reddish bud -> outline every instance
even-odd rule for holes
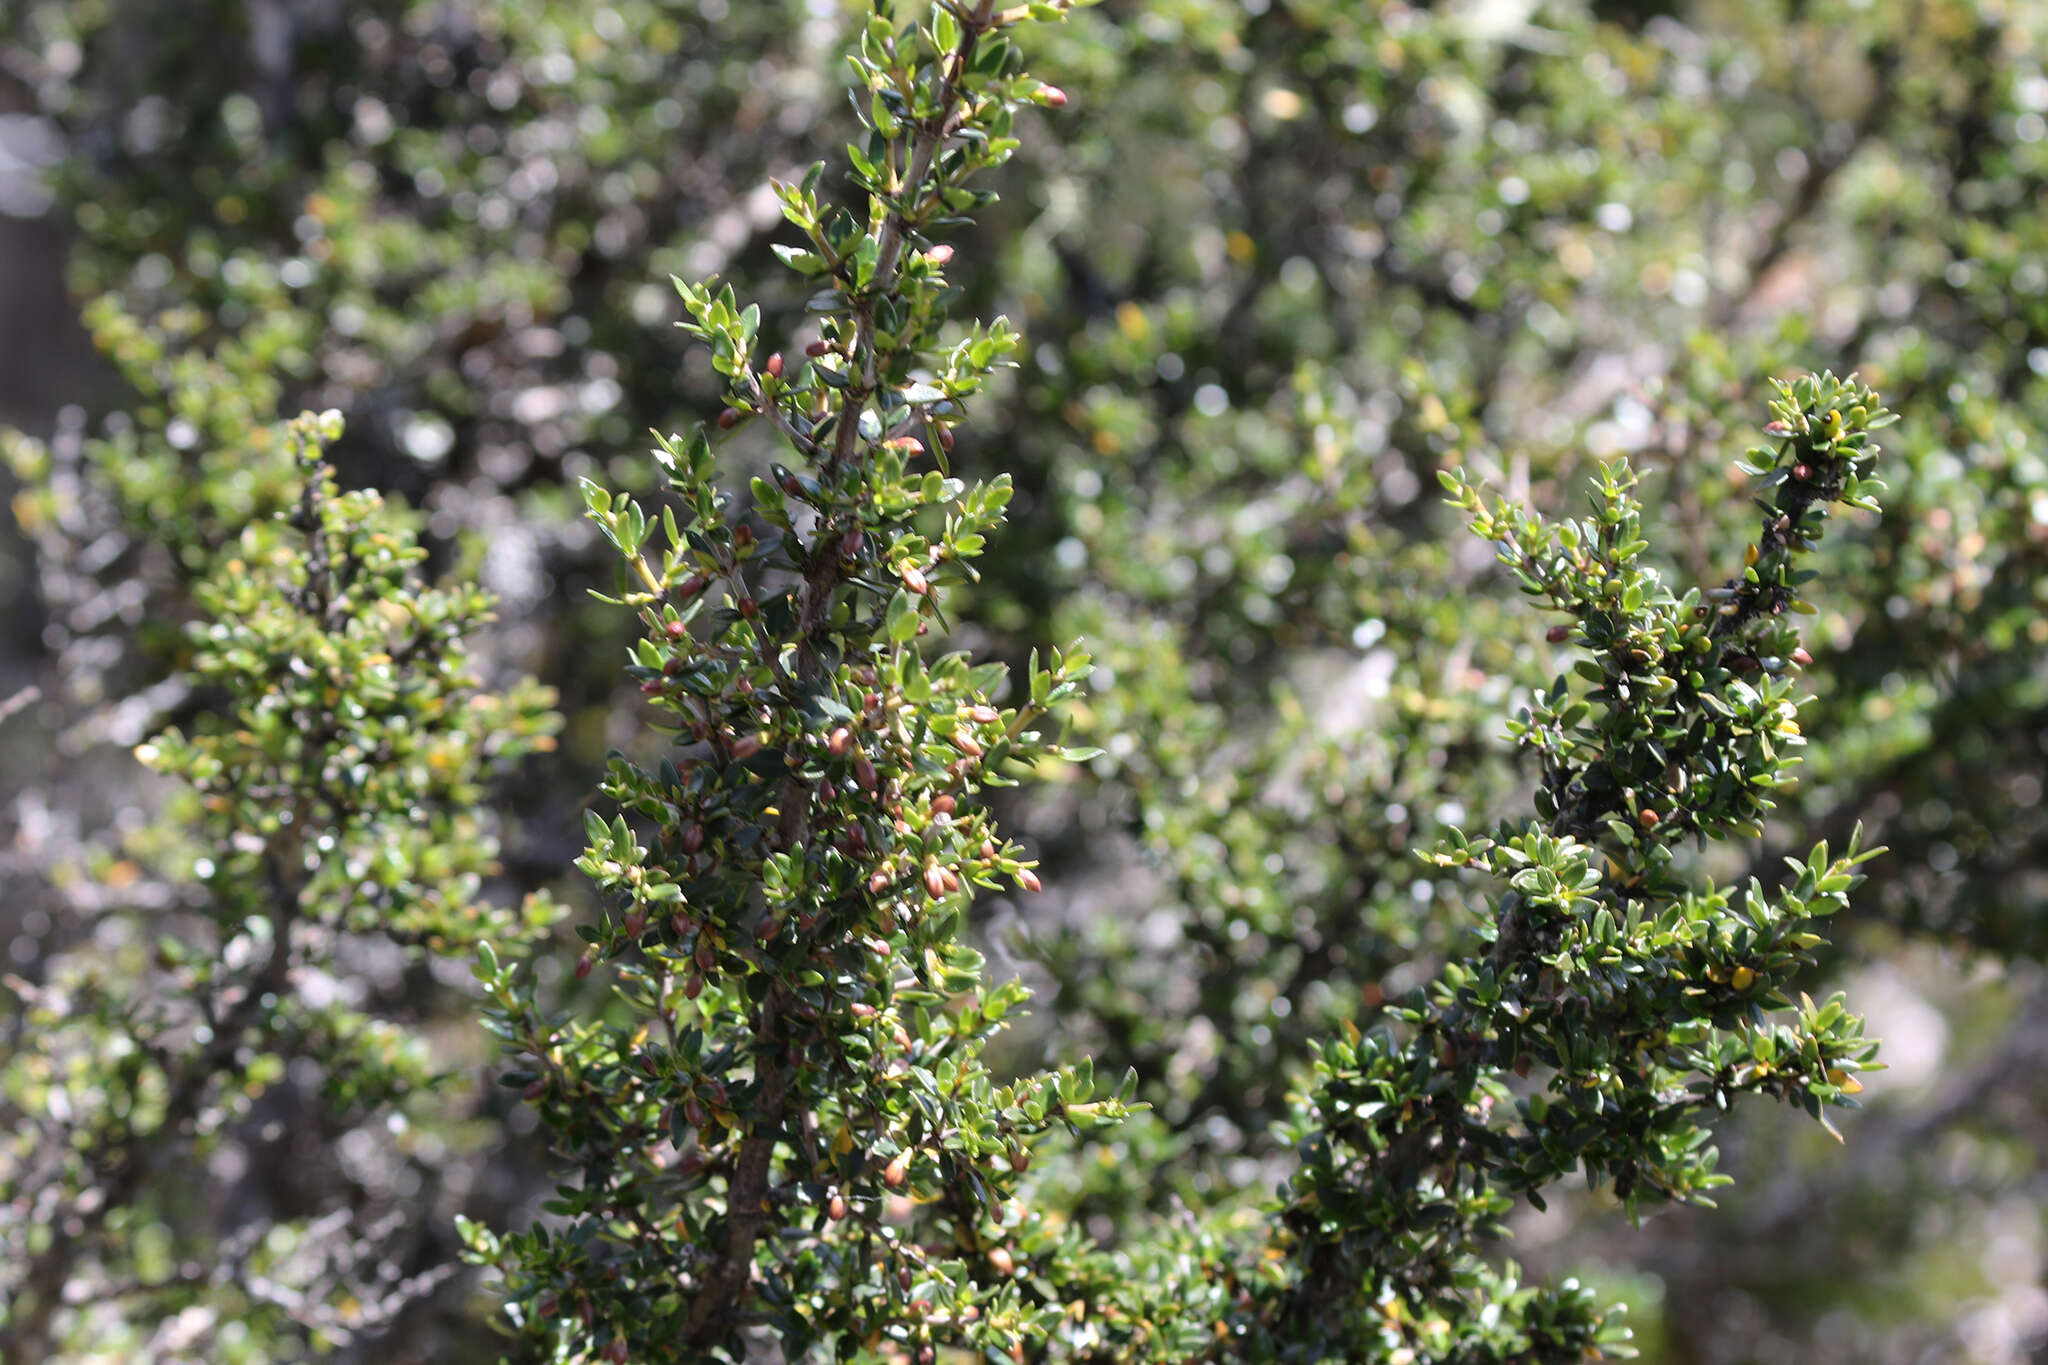
[[[780,486],[787,495],[794,497],[802,497],[805,491],[799,479],[793,475],[786,475],[780,481]]]
[[[950,451],[954,448],[955,442],[954,434],[950,428],[941,426],[937,428],[937,432],[940,444],[944,450]]]
[[[557,1312],[559,1308],[559,1299],[557,1295],[551,1293],[542,1298],[536,1306],[539,1316],[543,1318],[552,1318]]]
[[[693,854],[701,850],[705,841],[705,832],[701,824],[692,823],[685,828],[681,840],[681,846],[686,854]]]
[[[694,951],[694,961],[701,971],[708,972],[712,970],[716,962],[715,952],[709,940],[700,936]]]
[[[880,709],[882,700],[879,693],[870,690],[863,696],[863,707],[865,711],[873,712]]]
[[[743,523],[734,528],[732,537],[734,544],[739,547],[751,546],[754,541],[754,534],[750,525]]]
[[[848,1216],[848,1205],[842,1194],[834,1193],[828,1202],[827,1210],[829,1218],[833,1221],[842,1221]]]
[[[1794,434],[1793,429],[1789,424],[1783,421],[1774,420],[1764,426],[1763,430],[1766,435],[1776,438],[1785,438]]]
[[[925,886],[929,894],[935,899],[941,898],[947,894],[945,875],[942,869],[934,865],[927,868],[923,875]]]
[[[1812,665],[1813,659],[1809,652],[1802,646],[1794,649],[1791,656],[1792,660],[1801,667]]]
[[[901,1289],[906,1292],[910,1289],[914,1281],[913,1271],[907,1265],[898,1268],[897,1280]]]
[[[623,925],[625,932],[629,938],[637,939],[644,931],[646,927],[646,917],[644,913],[636,909],[624,915]]]
[[[931,264],[938,267],[943,267],[951,262],[955,254],[955,249],[949,244],[940,244],[929,249],[924,255],[926,260]]]
[[[828,734],[826,744],[828,752],[835,757],[843,757],[852,748],[853,738],[851,730],[844,725],[835,728]]]
[[[677,599],[687,602],[701,593],[709,583],[708,577],[704,575],[695,575],[685,581],[676,588]]]
[[[1019,1145],[1009,1153],[1009,1164],[1014,1172],[1021,1174],[1028,1170],[1031,1162],[1030,1148]]]
[[[704,1106],[694,1093],[685,1098],[683,1105],[683,1111],[686,1122],[694,1128],[702,1128],[707,1121],[708,1113]]]
[[[932,800],[931,807],[934,814],[941,815],[951,815],[957,810],[957,801],[952,795],[943,793]]]
[[[718,427],[722,430],[729,430],[737,426],[742,419],[743,415],[739,409],[734,407],[727,407],[721,411],[716,420]]]
[[[625,1365],[629,1356],[629,1350],[627,1342],[621,1338],[614,1338],[607,1346],[605,1352],[606,1359],[614,1365]]]
[[[686,981],[685,992],[686,999],[694,1001],[701,993],[705,984],[704,979],[701,975],[693,974]]]
[[[1064,91],[1055,86],[1046,85],[1041,87],[1035,95],[1036,102],[1048,108],[1063,108],[1067,102],[1067,97]]]
[[[757,600],[750,596],[741,598],[737,604],[737,609],[740,615],[747,618],[753,618],[759,614],[759,605]]]
[[[906,564],[901,571],[901,578],[905,586],[911,593],[921,595],[928,592],[929,584],[923,572],[916,565]]]
[[[872,1004],[856,1001],[849,1006],[849,1011],[855,1018],[864,1020],[878,1016],[879,1012]]]
[[[762,746],[762,741],[758,735],[749,733],[738,737],[732,742],[731,751],[735,760],[744,760],[753,756],[759,752]]]
[[[784,371],[784,360],[780,351],[769,355],[764,367],[769,377],[780,378]]]
[[[841,541],[841,551],[844,556],[850,558],[857,557],[864,546],[864,531],[858,527],[845,533]]]
[[[530,1102],[538,1100],[548,1091],[549,1085],[547,1078],[541,1077],[529,1082],[522,1091],[522,1098]]]
[[[863,789],[873,791],[877,784],[877,773],[870,759],[863,753],[856,757],[854,765],[856,780]]]
[[[1026,889],[1034,893],[1042,891],[1042,882],[1033,869],[1029,868],[1021,868],[1017,874],[1017,882]]]
[[[1549,628],[1546,633],[1546,640],[1552,644],[1560,644],[1566,642],[1570,636],[1570,626],[1559,624]]]
[[[594,956],[586,951],[579,959],[574,970],[575,977],[579,980],[587,978],[593,969],[595,964]]]
[[[640,690],[646,695],[654,695],[664,691],[664,684],[658,679],[649,679],[641,684]]]
[[[831,344],[825,340],[819,339],[808,344],[805,349],[805,354],[812,358],[822,357],[833,349]]]
[[[1638,821],[1644,828],[1649,829],[1657,827],[1661,822],[1661,816],[1654,808],[1645,808],[1638,814]]]
[[[879,894],[888,888],[892,880],[889,874],[885,871],[878,870],[871,875],[868,882],[868,888],[871,894]]]
[[[998,1246],[988,1253],[989,1264],[999,1275],[1007,1277],[1013,1274],[1015,1270],[1014,1258],[1007,1248]]]
[[[888,1163],[883,1172],[883,1183],[890,1189],[901,1189],[907,1181],[909,1155],[907,1151],[899,1154]]]
[[[1809,465],[1802,463],[1794,465],[1791,472],[1794,478],[1802,482],[1810,481],[1813,476],[1813,470]]]
[[[759,927],[758,932],[759,941],[765,944],[773,942],[780,934],[782,925],[779,919],[773,916],[769,916],[764,918]]]
[[[980,724],[993,724],[1000,720],[1000,713],[993,707],[983,704],[970,707],[966,714],[969,719]]]
[[[983,748],[971,735],[963,731],[958,731],[950,738],[953,745],[968,756],[978,758],[983,755]]]
[[[681,640],[687,632],[687,628],[681,620],[669,620],[663,627],[665,633],[671,640]]]

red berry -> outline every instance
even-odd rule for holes
[[[671,640],[681,640],[687,632],[687,628],[681,620],[669,620],[664,627],[664,631]]]

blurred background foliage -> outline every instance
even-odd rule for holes
[[[1438,499],[1434,470],[1459,465],[1548,510],[1572,509],[1588,461],[1625,452],[1644,470],[1673,580],[1715,584],[1754,518],[1734,460],[1753,421],[1759,375],[1857,369],[1906,420],[1887,439],[1887,516],[1847,525],[1811,626],[1807,766],[1754,868],[1861,821],[1886,845],[1833,961],[1891,1062],[1840,1152],[1788,1112],[1747,1113],[1726,1145],[1737,1184],[1718,1215],[1661,1211],[1633,1230],[1603,1193],[1521,1217],[1516,1256],[1628,1299],[1646,1358],[1663,1362],[2035,1360],[2048,1345],[2047,999],[2037,962],[2048,932],[2048,8],[2018,0],[1700,0],[1648,3],[1113,0],[1039,36],[1033,63],[1071,96],[1058,128],[1031,135],[951,268],[972,313],[1006,312],[1026,336],[1026,362],[977,414],[952,457],[967,475],[1011,470],[1020,490],[970,610],[973,647],[1007,659],[1080,634],[1100,662],[1076,738],[1107,752],[1016,796],[1005,822],[1038,842],[1050,894],[985,916],[987,941],[1040,992],[1010,1066],[1091,1054],[1105,1074],[1135,1065],[1155,1112],[1102,1146],[1086,1196],[1091,1231],[1261,1176],[1266,1128],[1313,1039],[1422,981],[1474,928],[1456,885],[1428,877],[1413,851],[1528,792],[1497,721],[1562,658]],[[437,566],[468,565],[501,602],[474,655],[501,682],[530,672],[560,692],[562,743],[492,791],[504,844],[494,895],[589,894],[568,876],[603,755],[632,736],[618,619],[588,606],[612,572],[571,491],[576,474],[639,485],[646,433],[709,417],[721,402],[707,354],[684,345],[668,275],[721,275],[764,303],[764,336],[803,336],[802,298],[770,249],[787,236],[767,187],[849,134],[839,56],[855,7],[826,0],[10,0],[0,18],[0,413],[47,443],[20,447],[1,559],[0,698],[39,689],[4,725],[0,927],[11,971],[31,981],[114,903],[149,904],[150,876],[125,852],[156,810],[126,748],[217,703],[181,680],[193,573],[176,548],[217,546],[266,495],[256,474],[208,455],[249,405],[340,409],[339,477],[415,506]],[[458,974],[412,970],[379,989],[479,1083],[411,1159],[441,1165],[420,1218],[530,1211],[537,1157],[490,1088]],[[255,1124],[206,1173],[218,1233],[290,1210],[389,1202],[393,1163],[340,1158]],[[132,390],[94,359],[78,318],[118,345],[121,313],[154,320],[210,358],[201,410]],[[486,1359],[475,1284],[453,1278],[348,1358]],[[295,1359],[290,1328],[213,1345],[219,1359]]]

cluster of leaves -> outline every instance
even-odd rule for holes
[[[1028,1271],[1008,1242],[1033,1144],[1052,1128],[1110,1121],[1124,1113],[1123,1095],[1098,1095],[1086,1065],[999,1083],[982,1054],[1024,994],[1016,983],[984,986],[981,955],[961,940],[975,889],[1038,881],[974,797],[1061,751],[1041,726],[1086,674],[1087,656],[1070,651],[1030,670],[1016,705],[998,706],[1006,668],[918,649],[951,585],[967,579],[1012,495],[1007,478],[969,485],[943,469],[952,425],[1016,341],[1002,322],[946,338],[944,231],[988,196],[966,182],[1010,154],[1012,107],[1063,98],[1024,73],[1009,30],[1038,16],[985,4],[936,7],[928,24],[899,29],[877,4],[855,57],[869,132],[850,152],[866,218],[819,204],[823,164],[780,192],[786,216],[808,240],[784,259],[823,287],[812,303],[824,326],[797,361],[761,352],[759,312],[723,290],[679,283],[691,333],[709,342],[732,402],[715,427],[772,421],[794,461],[753,480],[750,512],[735,518],[706,430],[660,442],[668,496],[657,520],[632,498],[585,483],[588,511],[629,571],[614,604],[634,610],[646,630],[630,670],[682,750],[649,768],[614,754],[604,791],[622,810],[610,823],[592,813],[583,867],[606,902],[577,973],[615,964],[622,1014],[552,1014],[492,952],[479,965],[497,1031],[523,1055],[517,1084],[582,1178],[547,1206],[561,1224],[507,1237],[469,1227],[474,1253],[505,1273],[517,1325],[559,1359],[746,1359],[746,1327],[765,1327],[796,1356],[822,1346],[846,1357],[882,1342],[925,1362],[944,1344],[1020,1358],[1064,1313],[1018,1285]]]
[[[107,316],[101,322],[138,385],[172,373],[162,394],[210,454],[245,473],[183,500],[134,433],[84,444],[77,462],[101,496],[160,523],[161,541],[192,576],[185,681],[209,703],[188,728],[168,728],[135,750],[138,760],[175,783],[160,821],[104,841],[72,875],[104,891],[34,982],[8,977],[15,1004],[1,1081],[6,1125],[0,1196],[8,1207],[0,1355],[30,1361],[69,1352],[271,1354],[374,1332],[452,1273],[455,1263],[408,1264],[433,1238],[406,1226],[389,1199],[216,1219],[204,1173],[211,1159],[264,1160],[285,1129],[274,1114],[312,1105],[334,1142],[352,1133],[404,1163],[409,1115],[438,1120],[444,1075],[407,1010],[392,1011],[364,974],[377,952],[468,956],[480,940],[529,942],[553,915],[544,901],[508,911],[481,894],[495,854],[490,815],[477,807],[489,772],[553,742],[547,690],[528,681],[502,693],[483,690],[463,643],[490,619],[490,599],[469,584],[425,585],[412,520],[371,492],[340,493],[322,453],[342,432],[338,414],[267,423],[231,402],[212,408],[219,362],[162,352],[165,335]],[[10,453],[21,472],[49,472],[49,449],[17,438]]]

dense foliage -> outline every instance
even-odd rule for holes
[[[1694,6],[1680,13],[1205,0],[904,11],[879,29],[860,5],[212,0],[179,20],[104,0],[0,14],[8,89],[67,140],[54,186],[76,229],[72,280],[131,390],[96,437],[79,413],[12,451],[48,656],[18,803],[19,1003],[10,1055],[13,1349],[271,1359],[330,1344],[490,1358],[449,1262],[458,1208],[530,1355],[689,1359],[749,1337],[914,1358],[930,1347],[1042,1358],[1557,1358],[1634,1339],[1660,1359],[2007,1357],[2048,1329],[2030,1278],[2036,1036],[2048,476],[2039,17],[1997,4]],[[1728,1127],[1742,1179],[1718,1222],[1659,1216],[1631,1235],[1572,1171],[1643,1213],[1722,1183],[1706,1131],[1743,1092],[1819,1107],[1854,1094],[1869,1049],[1822,982],[1845,970],[1908,1031],[1892,1104],[1859,1118],[1826,1177],[1785,1129]],[[338,408],[340,482],[416,500],[419,518],[334,490],[291,449],[331,433],[274,416]],[[1906,414],[1872,473],[1875,395],[1823,374],[1776,391],[1764,445],[1733,470],[1772,375],[1854,371]],[[526,671],[559,689],[564,744],[492,783],[485,763],[547,739]],[[283,891],[262,879],[294,825],[342,842]],[[460,960],[485,938],[484,1001],[515,1059],[480,1052]],[[120,776],[121,751],[169,726],[146,752],[190,797]],[[1543,1274],[1506,1265],[1501,1231],[1520,1231]],[[1809,556],[1832,503],[1866,508]],[[1867,874],[1829,949],[1815,930]],[[340,554],[339,596],[305,597]]]

